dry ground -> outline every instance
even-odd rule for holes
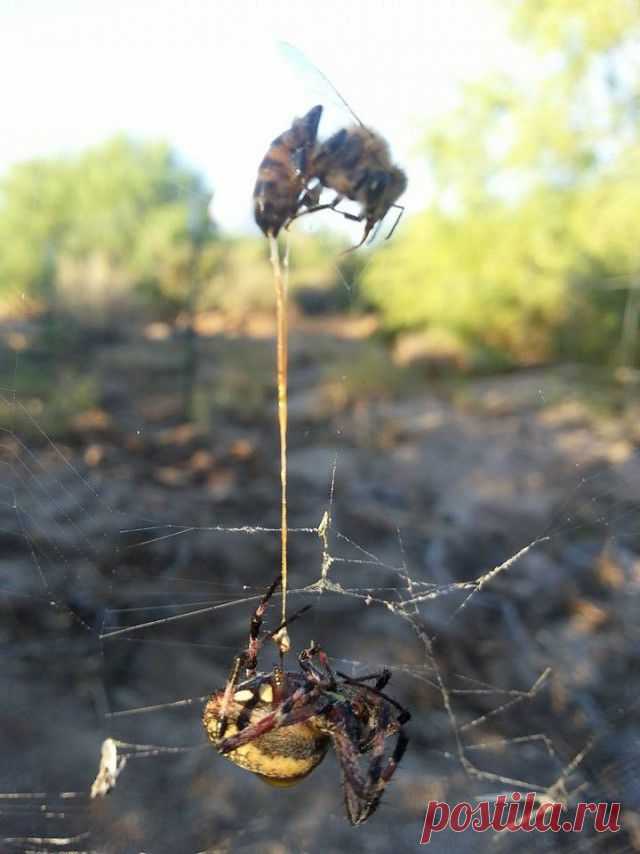
[[[413,711],[410,748],[377,813],[365,826],[352,830],[344,818],[336,760],[331,756],[297,788],[277,791],[222,759],[207,746],[200,720],[201,700],[175,707],[162,705],[205,695],[223,684],[232,656],[245,642],[252,597],[269,583],[278,568],[277,534],[234,534],[207,527],[278,526],[278,449],[272,381],[273,345],[269,323],[238,330],[201,328],[195,381],[184,378],[184,342],[160,326],[100,342],[92,339],[54,360],[48,393],[33,394],[25,378],[46,370],[46,356],[33,360],[27,330],[6,332],[26,336],[18,349],[17,407],[9,394],[4,416],[0,570],[3,665],[0,675],[0,792],[49,793],[28,801],[0,801],[0,838],[44,837],[42,842],[5,842],[6,850],[128,852],[265,851],[400,851],[416,849],[427,797],[462,799],[511,790],[510,785],[465,775],[432,665],[414,627],[433,637],[436,660],[448,688],[466,757],[479,768],[546,787],[563,778],[563,768],[595,737],[591,749],[565,783],[592,799],[625,802],[624,830],[614,838],[538,835],[525,841],[527,850],[640,850],[640,812],[638,698],[640,571],[640,436],[631,392],[616,412],[585,390],[578,371],[565,367],[458,383],[406,375],[393,366],[365,327],[342,322],[298,329],[292,338],[290,526],[314,529],[327,509],[333,466],[337,459],[331,535],[332,580],[359,595],[294,593],[292,608],[311,601],[314,609],[292,629],[296,646],[318,640],[341,669],[394,668],[391,692]],[[101,740],[108,735],[132,744],[195,748],[130,761],[111,796],[99,801],[53,797],[63,791],[86,793],[95,774]],[[291,535],[292,587],[306,587],[320,577],[321,542],[313,532]],[[522,839],[441,834],[430,846],[437,851],[516,850]],[[470,591],[442,594],[447,585],[474,580],[544,534],[550,536],[455,611]],[[160,619],[238,600],[239,604],[157,624]],[[90,381],[85,397],[62,404],[79,378]],[[536,696],[522,697],[548,667],[552,670]],[[441,594],[408,607],[407,598],[430,592],[432,583]],[[39,431],[22,405],[56,438],[53,446]],[[67,846],[50,840],[76,833],[89,835]],[[141,623],[154,625],[106,638],[110,631]],[[111,713],[159,705],[159,710],[115,717]]]

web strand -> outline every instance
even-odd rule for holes
[[[290,644],[286,626],[287,614],[288,568],[288,516],[287,493],[287,439],[288,417],[288,332],[287,299],[289,272],[289,242],[288,235],[283,265],[281,266],[277,239],[271,234],[269,238],[271,251],[270,259],[272,264],[276,297],[277,327],[277,370],[278,414],[280,445],[281,517],[281,579],[282,601],[281,620],[283,627],[274,639],[283,654],[289,649]]]
[[[583,470],[563,484],[549,519],[534,519],[540,535],[473,557],[473,570],[464,575],[443,551],[419,561],[411,520],[398,533],[399,555],[393,552],[394,507],[385,506],[382,542],[371,535],[376,520],[353,523],[350,511],[360,495],[350,475],[348,443],[327,453],[325,498],[319,493],[310,508],[296,502],[297,524],[271,527],[227,515],[198,517],[196,504],[132,505],[107,489],[109,483],[82,466],[82,457],[63,443],[58,447],[33,420],[36,452],[12,430],[4,431],[2,507],[9,549],[21,553],[32,573],[13,575],[2,595],[31,599],[38,631],[67,632],[96,641],[105,699],[96,704],[104,732],[118,748],[104,759],[120,792],[101,807],[107,812],[119,796],[133,797],[141,779],[153,778],[161,764],[177,763],[171,774],[210,782],[211,748],[166,722],[192,725],[208,693],[223,684],[224,671],[213,672],[212,659],[229,661],[243,642],[244,621],[264,592],[262,575],[247,563],[234,579],[222,569],[199,573],[199,562],[225,560],[232,538],[272,545],[285,531],[307,557],[298,584],[280,591],[297,605],[313,596],[318,620],[351,611],[362,615],[355,651],[347,652],[339,641],[328,647],[331,664],[355,677],[385,667],[418,723],[423,713],[425,726],[414,742],[415,757],[422,737],[433,759],[441,760],[439,783],[453,786],[461,776],[467,791],[480,788],[487,798],[517,790],[537,792],[541,799],[571,802],[593,782],[606,786],[599,769],[614,769],[613,791],[624,792],[624,770],[615,753],[603,760],[598,748],[614,728],[606,695],[573,686],[561,643],[549,650],[559,636],[575,640],[576,669],[589,660],[590,633],[558,635],[552,621],[541,632],[534,619],[554,593],[582,604],[580,597],[589,597],[621,631],[617,642],[637,640],[633,607],[640,589],[633,539],[622,540],[618,563],[615,546],[618,531],[635,533],[638,505],[631,483],[627,499],[618,497],[610,482],[614,469]],[[89,811],[89,788],[97,770],[94,758],[85,766],[84,789],[73,800],[63,791],[6,792],[0,810],[10,814],[0,840],[10,850],[74,850],[100,834]],[[597,555],[572,552],[576,530],[591,534],[595,522],[604,529],[611,554],[607,588],[597,574]],[[12,639],[2,657],[7,671],[22,658],[44,654],[40,635]],[[153,668],[153,656],[145,653],[162,644],[156,660],[173,655],[186,671],[203,665],[206,677],[195,683]],[[412,779],[410,758],[382,809],[396,810],[402,788],[422,783],[431,772],[426,766]],[[569,718],[574,710],[561,704],[586,698],[575,740],[553,703]],[[511,635],[483,620],[489,607],[510,618]],[[526,664],[502,681],[506,648]],[[100,564],[106,586],[89,588],[88,566]],[[62,667],[67,649],[47,648],[46,664]],[[172,558],[175,541],[193,544],[178,566]],[[409,638],[406,660],[392,649],[401,632]],[[600,742],[587,739],[593,720],[603,720]],[[126,692],[115,672],[125,659],[128,666]],[[588,610],[569,612],[567,619],[599,618]],[[151,798],[139,806],[139,815],[152,816]],[[630,699],[621,698],[620,709],[631,718]],[[286,298],[286,263],[281,259],[282,289]],[[269,614],[269,627],[280,625],[276,614]],[[21,413],[21,403],[11,394],[10,403]],[[520,683],[518,673],[531,673],[530,681]],[[546,665],[557,663],[557,672],[550,674]],[[63,779],[60,789],[78,785]],[[129,667],[139,654],[139,669]],[[386,649],[374,645],[383,636]]]

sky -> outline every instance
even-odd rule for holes
[[[41,0],[0,0],[0,79],[3,83],[0,141],[0,175],[15,162],[33,157],[78,151],[123,131],[142,139],[163,139],[175,146],[185,161],[204,172],[214,192],[212,215],[225,233],[258,229],[252,222],[251,198],[258,165],[273,138],[317,102],[326,105],[319,136],[347,123],[349,117],[335,106],[338,100],[314,68],[321,68],[365,123],[379,130],[390,142],[395,159],[409,173],[409,188],[404,200],[409,210],[424,208],[429,193],[426,171],[417,151],[425,126],[455,105],[463,83],[494,71],[515,73],[527,60],[511,40],[499,0],[321,0],[264,0]],[[306,60],[296,64],[285,59],[277,43],[291,42]]]

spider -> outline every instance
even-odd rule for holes
[[[373,814],[407,747],[408,739],[402,727],[410,718],[410,713],[382,691],[392,675],[387,669],[355,679],[331,669],[326,653],[313,642],[298,657],[300,672],[285,671],[277,665],[268,673],[257,672],[258,654],[264,641],[274,637],[285,625],[260,637],[260,630],[267,605],[279,582],[279,577],[270,585],[251,618],[248,647],[235,660],[224,689],[211,695],[204,706],[203,723],[210,741],[223,756],[275,786],[291,786],[304,778],[323,760],[331,742],[340,764],[347,816],[352,825],[362,824]],[[365,773],[361,770],[359,758],[363,754],[369,754]],[[386,757],[387,738],[395,737],[394,747]],[[288,625],[311,606],[306,606],[287,620]],[[243,667],[247,678],[240,683],[239,678]]]

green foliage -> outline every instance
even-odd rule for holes
[[[550,0],[506,0],[513,9],[514,31],[522,37],[534,40],[543,49],[559,49],[576,51],[602,52],[610,50],[638,32],[640,18],[637,0]]]
[[[336,259],[343,246],[323,231],[304,232],[304,221],[291,232],[291,300],[305,311],[342,311],[353,305],[375,308],[390,335],[410,330],[464,349],[459,362],[479,370],[560,358],[610,364],[621,358],[638,360],[636,306],[629,293],[640,285],[637,212],[640,208],[640,2],[628,0],[500,0],[511,13],[512,28],[535,63],[526,75],[498,74],[466,86],[461,105],[432,128],[421,145],[436,192],[423,213],[403,222],[390,243]],[[20,295],[44,305],[53,317],[69,306],[82,319],[106,316],[108,307],[136,303],[170,318],[208,307],[236,316],[274,309],[268,241],[253,238],[217,239],[206,216],[209,195],[199,175],[181,164],[166,144],[137,143],[120,136],[77,157],[36,161],[15,166],[0,183],[0,300]],[[247,397],[261,407],[261,378]]]
[[[270,310],[274,303],[274,296],[268,244],[264,239],[235,238],[225,240],[220,247],[220,262],[213,276],[208,280],[201,301],[202,307],[217,309],[229,314],[237,316],[252,311]]]
[[[273,274],[269,258],[269,243],[263,238],[231,238],[217,245],[217,263],[203,289],[201,307],[214,308],[236,317],[259,311],[272,311],[274,304]],[[326,232],[316,232],[312,235],[292,230],[290,237],[290,291],[294,300],[298,293],[310,287],[328,295],[330,303],[343,310],[349,301],[355,299],[355,294],[349,292],[349,283],[355,279],[363,263],[362,256],[348,256],[346,262],[339,261],[339,269],[335,259],[345,246]]]
[[[2,250],[0,257],[0,296],[7,298],[18,293],[31,297],[51,298],[55,266],[55,246],[69,226],[73,185],[70,167],[65,161],[52,160],[19,164],[13,167],[0,186],[0,243]]]
[[[240,423],[254,423],[266,418],[272,418],[275,411],[274,367],[275,359],[271,344],[263,342],[249,342],[245,340],[234,345],[229,341],[225,347],[225,355],[214,374],[199,382],[195,391],[193,404],[194,420],[207,430],[211,429],[219,418],[236,420]]]
[[[496,76],[468,87],[462,105],[430,131],[423,145],[437,192],[431,206],[400,231],[391,245],[377,252],[363,276],[363,295],[379,309],[385,326],[392,334],[407,329],[442,330],[467,345],[470,364],[482,367],[513,363],[532,363],[560,357],[610,363],[616,359],[629,288],[640,266],[637,219],[640,198],[640,139],[638,135],[640,7],[634,0],[615,0],[605,8],[600,0],[523,0],[512,2],[514,27],[524,41],[543,51],[535,78],[520,82]]]
[[[413,389],[414,376],[410,371],[398,367],[391,361],[388,351],[377,342],[373,341],[359,348],[354,353],[331,360],[324,370],[319,390],[319,396],[322,410],[333,414],[354,406],[398,398]]]
[[[64,437],[73,429],[75,419],[83,413],[97,406],[99,399],[99,390],[96,378],[82,373],[76,369],[69,367],[54,372],[50,358],[45,365],[38,361],[23,357],[18,362],[9,376],[3,377],[0,373],[0,378],[3,388],[14,387],[21,391],[17,398],[0,393],[0,431],[8,430],[20,436],[22,440],[42,438],[43,432],[50,438],[54,440]]]
[[[508,361],[536,362],[547,356],[557,327],[563,322],[571,255],[566,242],[567,230],[562,218],[563,204],[558,199],[554,208],[548,205],[548,199],[533,197],[516,212],[505,206],[494,205],[468,219],[458,219],[434,210],[416,218],[408,231],[373,262],[365,275],[365,293],[381,308],[387,327],[393,331],[423,327],[447,330],[467,345],[472,354],[471,362],[484,365]]]
[[[198,174],[180,164],[168,145],[160,143],[138,143],[121,136],[75,157],[35,161],[14,166],[0,185],[0,242],[4,248],[0,262],[0,294],[8,299],[17,292],[42,301],[51,311],[85,304],[88,311],[106,306],[116,298],[129,301],[132,293],[151,292],[155,297],[179,303],[183,301],[201,249],[212,241],[214,234],[206,216],[210,196]]]

